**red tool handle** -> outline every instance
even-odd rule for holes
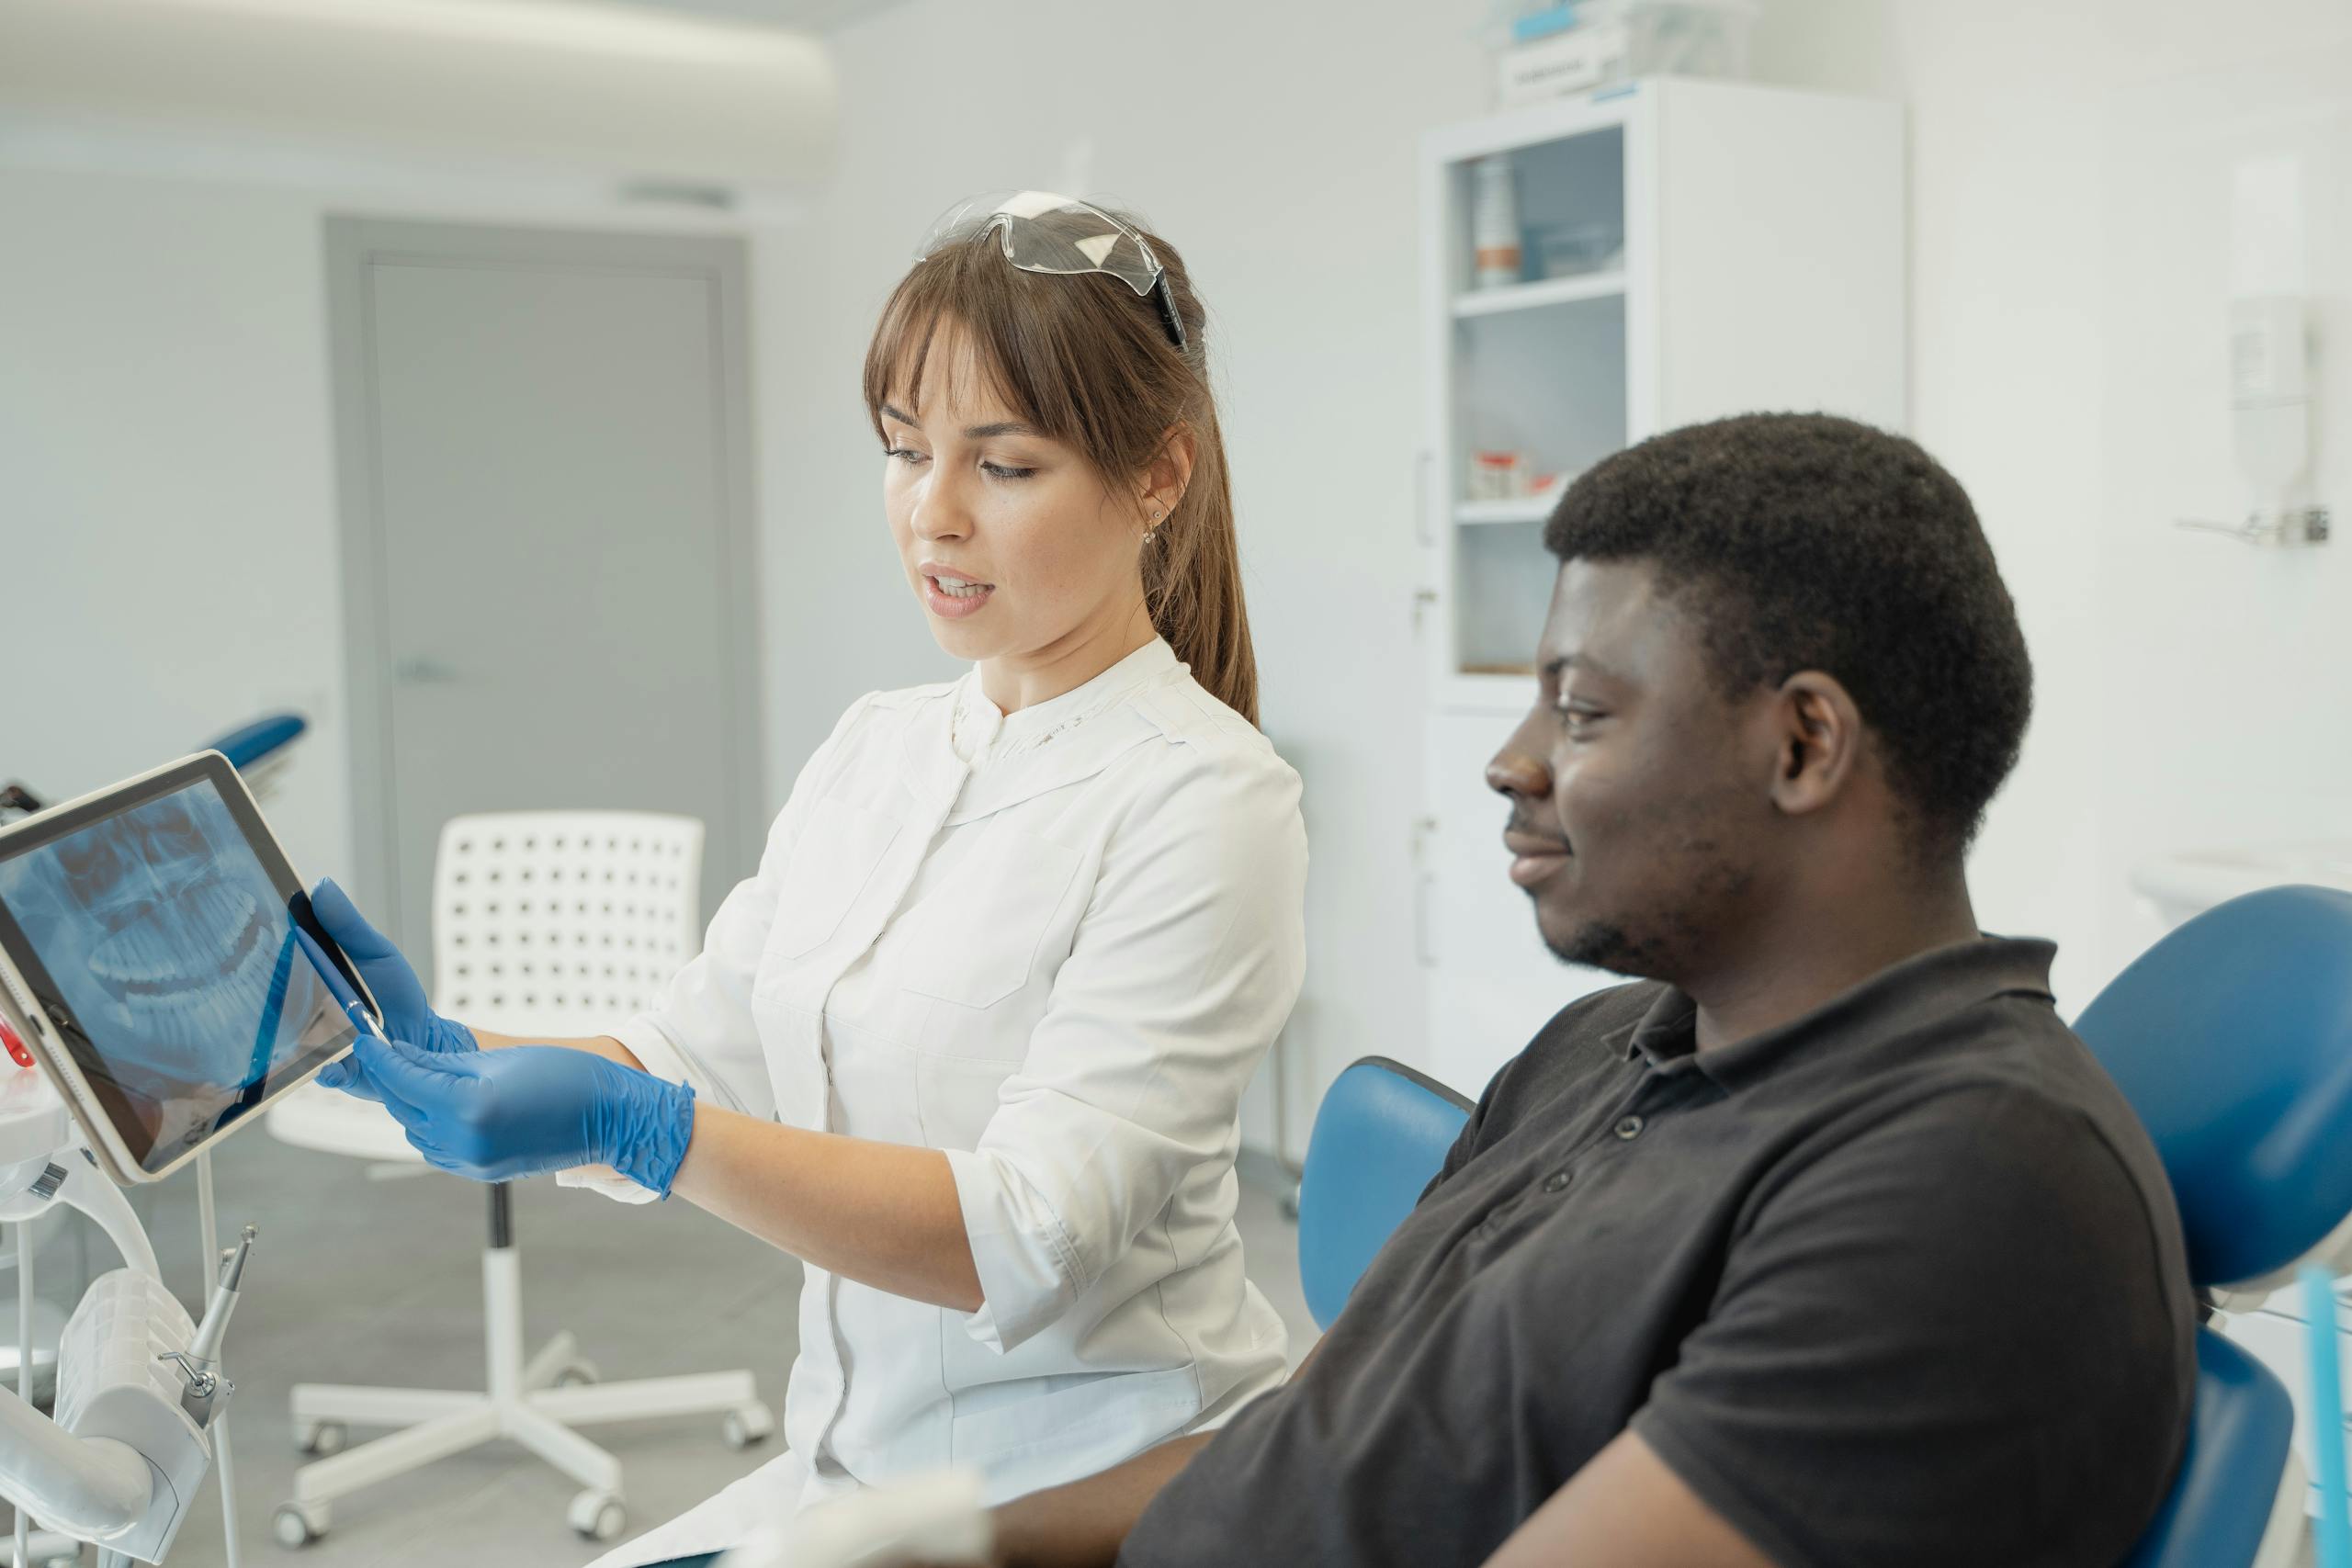
[[[35,1059],[10,1026],[4,1021],[0,1021],[0,1043],[5,1045],[7,1055],[21,1067],[31,1067],[35,1066]]]

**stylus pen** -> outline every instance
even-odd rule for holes
[[[357,1032],[371,1036],[387,1044],[390,1043],[362,1001],[355,998],[343,1004],[343,1012]]]
[[[388,1044],[390,1041],[368,1010],[365,1003],[353,990],[338,968],[331,962],[306,931],[298,923],[291,929],[322,981],[337,1001],[340,1010],[357,1033],[371,1036]]]

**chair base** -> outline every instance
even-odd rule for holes
[[[333,1500],[500,1438],[516,1441],[583,1487],[567,1516],[573,1529],[592,1540],[614,1540],[626,1527],[620,1462],[573,1428],[601,1423],[697,1414],[724,1414],[726,1440],[738,1448],[760,1441],[774,1430],[774,1417],[758,1398],[752,1372],[739,1371],[598,1383],[570,1333],[560,1333],[526,1362],[522,1357],[518,1252],[510,1246],[492,1245],[483,1256],[488,1350],[488,1391],[427,1390],[332,1384],[299,1384],[291,1391],[291,1416],[304,1450],[330,1453],[296,1471],[293,1498],[277,1510],[273,1529],[282,1545],[301,1546],[327,1532]],[[339,1428],[346,1424],[402,1428],[345,1452],[333,1452]]]

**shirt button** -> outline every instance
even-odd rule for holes
[[[1645,1126],[1645,1119],[1637,1114],[1630,1114],[1623,1117],[1615,1124],[1614,1133],[1619,1139],[1629,1141],[1639,1135]]]
[[[1568,1171],[1564,1169],[1553,1173],[1545,1179],[1543,1184],[1543,1190],[1548,1193],[1555,1193],[1563,1190],[1570,1183],[1572,1174]]]

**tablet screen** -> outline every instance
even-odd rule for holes
[[[225,1127],[282,1084],[334,1057],[355,1032],[293,931],[298,919],[316,935],[300,885],[280,886],[216,783],[200,775],[151,797],[119,802],[94,818],[65,821],[62,831],[11,839],[0,859],[0,931],[40,1009],[73,1055],[130,1153],[148,1170],[157,1170]]]

